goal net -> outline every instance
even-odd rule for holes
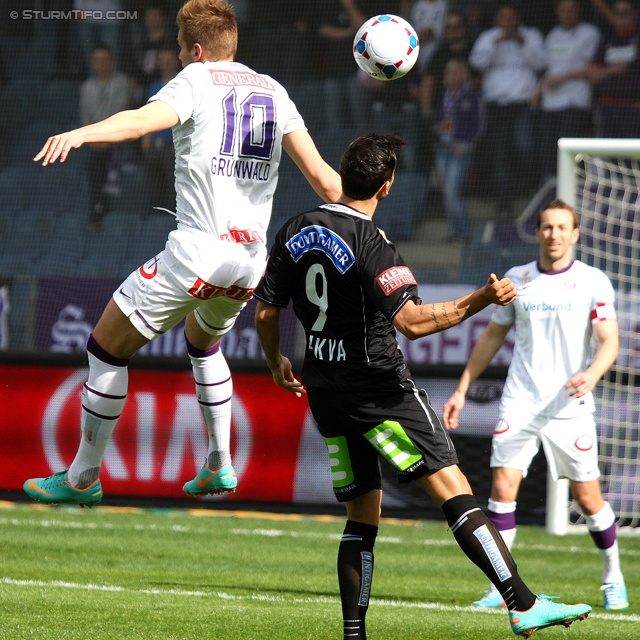
[[[640,525],[640,361],[640,197],[640,140],[563,138],[558,142],[558,196],[576,208],[581,218],[581,237],[576,249],[576,258],[605,272],[611,280],[616,291],[616,305],[619,325],[620,345],[618,358],[596,389],[601,479],[603,492],[617,516],[619,526],[636,527]],[[566,480],[548,485],[547,528],[552,533],[566,533],[570,523],[580,523],[579,511],[572,505],[567,509],[568,492]]]

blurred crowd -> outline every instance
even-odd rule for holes
[[[314,137],[337,128],[359,133],[396,132],[408,142],[402,169],[421,173],[440,187],[451,240],[465,239],[470,228],[463,195],[470,187],[495,201],[495,219],[513,219],[515,197],[530,194],[556,173],[556,141],[560,137],[640,138],[640,24],[637,3],[631,0],[540,0],[532,1],[469,0],[235,0],[234,4],[240,26],[240,44],[237,60],[273,76],[288,88]],[[82,82],[80,113],[83,124],[97,120],[123,108],[139,106],[178,70],[175,16],[181,2],[170,0],[44,0],[45,10],[120,10],[137,13],[137,20],[56,21],[55,44],[48,77]],[[404,78],[390,82],[374,81],[358,70],[351,56],[354,33],[367,18],[380,13],[394,13],[408,19],[420,38],[420,55],[416,67]],[[104,147],[92,150],[91,179],[93,222],[99,221],[108,205],[108,196],[118,191],[118,176],[123,166],[146,167],[155,204],[170,209],[174,195],[170,183],[173,155],[171,135],[159,134],[119,153]],[[0,59],[0,82],[7,80]]]

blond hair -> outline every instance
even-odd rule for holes
[[[215,61],[234,57],[237,49],[238,28],[234,10],[225,0],[186,0],[178,12],[176,20],[186,46],[192,48],[196,43],[201,45],[206,52],[208,59]]]

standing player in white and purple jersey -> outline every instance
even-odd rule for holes
[[[83,390],[80,446],[71,467],[48,478],[33,478],[23,484],[28,496],[47,503],[97,504],[103,496],[99,473],[105,449],[126,401],[128,361],[140,348],[185,319],[185,337],[196,383],[197,394],[209,435],[207,459],[197,477],[183,486],[188,495],[235,491],[237,481],[230,454],[232,379],[219,345],[220,337],[229,331],[259,282],[266,260],[265,242],[282,149],[290,155],[319,196],[333,202],[340,194],[339,176],[320,156],[296,108],[281,84],[233,60],[237,46],[237,24],[232,7],[223,0],[187,0],[177,13],[179,56],[184,69],[141,109],[121,112],[101,122],[49,138],[34,160],[46,166],[58,160],[63,163],[71,149],[90,143],[126,141],[172,127],[176,159],[175,177],[177,229],[170,233],[165,249],[130,275],[114,294],[88,341],[89,376]]]
[[[444,406],[443,417],[446,428],[455,429],[468,389],[489,364],[502,345],[511,326],[515,324],[515,347],[502,397],[499,420],[494,431],[490,464],[493,469],[493,482],[488,507],[489,518],[499,529],[508,547],[512,547],[516,533],[516,499],[521,481],[542,444],[552,477],[569,479],[573,497],[578,502],[603,562],[602,585],[605,609],[618,610],[629,608],[628,598],[620,563],[614,512],[602,496],[599,479],[597,439],[592,392],[598,381],[615,361],[618,351],[618,327],[614,305],[614,290],[608,277],[600,270],[573,259],[572,249],[579,237],[578,216],[575,210],[561,200],[554,200],[538,213],[536,235],[540,248],[539,261],[511,268],[506,274],[516,285],[519,294],[516,302],[508,307],[497,307],[492,320],[478,340],[455,391]],[[503,599],[492,585],[483,598],[473,604],[485,607],[501,606]],[[592,336],[597,341],[594,358],[589,362]]]

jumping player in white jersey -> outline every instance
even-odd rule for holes
[[[491,303],[510,305],[516,290],[508,277],[499,281],[492,273],[484,287],[454,301],[422,304],[414,276],[393,245],[372,221],[378,202],[388,195],[393,183],[398,150],[404,143],[396,135],[369,135],[357,139],[346,149],[340,164],[343,192],[337,203],[321,206],[290,219],[277,234],[263,279],[257,289],[256,329],[276,384],[299,396],[307,394],[311,411],[330,454],[334,495],[346,506],[347,520],[338,553],[338,575],[344,626],[344,640],[366,640],[366,618],[374,569],[374,547],[378,531],[382,498],[381,463],[394,466],[400,483],[416,482],[440,505],[459,546],[490,580],[495,580],[508,605],[511,628],[516,635],[529,637],[538,629],[584,619],[592,609],[588,604],[566,605],[532,593],[521,578],[504,541],[478,505],[461,470],[452,441],[431,406],[426,391],[417,388],[396,341],[396,329],[412,340],[455,326]],[[280,352],[279,312],[290,302],[305,331],[305,353],[301,383],[292,373],[290,361]]]
[[[23,488],[32,498],[49,503],[97,504],[103,496],[99,473],[105,449],[126,401],[128,361],[140,348],[185,319],[185,336],[195,378],[197,394],[209,435],[207,458],[197,477],[183,486],[188,495],[235,491],[237,481],[230,454],[232,379],[219,343],[250,298],[262,274],[266,257],[265,242],[282,149],[290,155],[316,192],[324,201],[333,201],[340,193],[339,176],[320,156],[296,108],[283,87],[273,79],[233,61],[237,46],[237,24],[232,7],[223,0],[187,0],[177,13],[179,56],[184,69],[140,109],[120,112],[106,120],[49,138],[34,160],[46,166],[56,161],[64,162],[70,151],[87,143],[118,142],[136,139],[153,132],[173,127],[176,162],[175,176],[177,229],[170,233],[165,249],[131,274],[113,295],[88,341],[89,376],[83,390],[80,446],[71,467],[52,476],[27,480]]]
[[[602,496],[599,479],[596,425],[593,416],[595,409],[592,392],[598,381],[615,361],[618,351],[618,327],[614,305],[614,290],[608,277],[600,270],[573,259],[572,249],[579,237],[577,212],[561,200],[554,200],[538,213],[536,235],[540,248],[539,261],[511,268],[505,276],[513,279],[518,291],[517,301],[508,307],[496,307],[492,320],[478,340],[455,391],[444,406],[443,417],[446,428],[457,429],[467,390],[489,364],[501,347],[511,326],[515,324],[515,347],[502,397],[499,420],[494,431],[490,464],[493,469],[493,480],[487,513],[511,549],[516,533],[516,499],[521,481],[526,475],[532,460],[542,443],[552,477],[569,479],[572,493],[584,514],[590,534],[599,550],[603,562],[602,585],[605,609],[619,610],[629,608],[628,597],[620,564],[614,512]],[[503,599],[493,585],[475,606],[491,607],[503,605]],[[597,348],[593,359],[589,364],[591,336],[596,338]]]

